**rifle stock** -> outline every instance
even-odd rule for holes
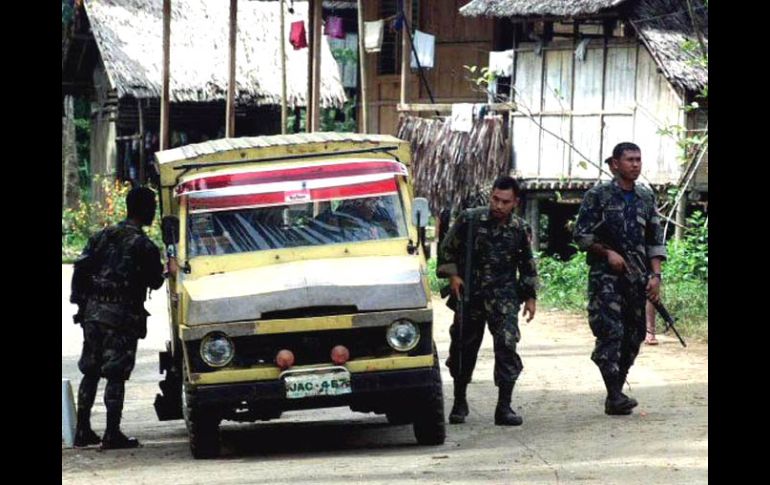
[[[633,259],[623,250],[621,245],[617,243],[612,235],[606,229],[604,220],[596,226],[594,233],[599,237],[599,242],[620,255],[625,260],[627,271],[626,275],[632,287],[637,293],[642,284],[646,285],[647,281],[647,263],[637,254]],[[677,330],[675,326],[676,319],[672,317],[661,301],[654,302],[647,297],[657,311],[666,323],[666,328],[664,332],[671,328],[683,347],[686,347],[686,343]]]

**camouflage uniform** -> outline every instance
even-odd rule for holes
[[[456,316],[450,331],[451,341],[449,358],[446,363],[455,382],[468,382],[474,369],[486,322],[494,339],[495,364],[494,379],[496,385],[513,384],[523,368],[522,361],[516,351],[516,345],[520,338],[518,323],[518,311],[522,302],[536,297],[537,272],[529,240],[529,228],[526,222],[512,213],[505,225],[499,225],[490,215],[488,206],[463,211],[447,234],[440,247],[440,265],[437,271],[442,274],[463,276],[466,240],[469,216],[474,218],[474,242],[471,274],[469,307],[465,309],[468,314],[463,330],[462,375],[458,374],[456,362],[459,351],[457,337],[459,323]]]
[[[148,287],[158,290],[163,282],[162,267],[159,249],[145,234],[140,227],[127,220],[107,228],[91,237],[75,265],[71,301],[79,306],[79,320],[83,327],[84,337],[83,349],[78,365],[84,376],[78,395],[79,407],[91,408],[100,376],[109,379],[105,391],[105,404],[118,403],[122,406],[125,380],[129,379],[135,363],[137,339],[146,337],[146,319],[148,315],[143,305]]]
[[[588,302],[589,325],[597,341],[591,357],[604,376],[620,376],[622,384],[637,355],[646,331],[645,311],[646,295],[644,284],[638,283],[634,289],[627,278],[613,272],[606,259],[589,253],[586,260],[589,265]],[[639,255],[644,262],[656,256],[665,259],[666,251],[660,219],[657,213],[654,193],[649,188],[636,184],[630,202],[626,202],[623,190],[616,179],[595,186],[586,193],[580,209],[574,231],[575,240],[580,250],[587,250],[592,244],[602,242],[598,227],[604,221],[601,231],[608,231],[617,243],[622,245],[622,250],[627,256]]]

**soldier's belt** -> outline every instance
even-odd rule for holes
[[[139,300],[121,295],[96,294],[89,296],[91,300],[102,303],[111,303],[134,304],[138,304],[142,302]]]

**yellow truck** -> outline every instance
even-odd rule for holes
[[[433,333],[424,234],[429,215],[427,200],[413,197],[409,179],[410,151],[408,143],[391,136],[344,133],[315,133],[215,140],[158,152],[155,159],[159,174],[163,238],[172,268],[168,282],[170,337],[165,352],[160,352],[161,393],[156,396],[155,407],[159,420],[185,419],[192,453],[196,459],[217,456],[220,451],[219,426],[222,420],[249,422],[279,418],[284,411],[348,405],[353,411],[383,413],[392,424],[412,423],[418,444],[440,445],[445,439],[442,385]]]

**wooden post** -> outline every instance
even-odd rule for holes
[[[281,134],[286,134],[287,128],[287,90],[286,67],[286,46],[285,23],[285,0],[280,0],[280,46],[281,64],[282,86],[281,113]]]
[[[308,0],[308,31],[307,33],[309,41],[308,50],[308,58],[307,77],[308,83],[306,101],[306,111],[305,128],[308,133],[312,132],[313,106],[313,53],[316,46],[313,41],[315,28],[313,20],[316,0]]]
[[[362,133],[367,134],[367,102],[366,67],[365,69],[366,61],[364,42],[363,0],[357,0],[358,14],[358,37],[360,77],[360,91],[361,95],[360,104],[361,108],[360,112],[361,116],[361,121],[360,125]]]
[[[319,131],[320,127],[320,101],[321,69],[321,55],[322,51],[321,40],[322,4],[322,0],[315,0],[314,4],[313,21],[313,37],[312,41],[313,47],[313,75],[312,102],[313,106],[312,117],[312,132]]]
[[[236,71],[236,48],[237,26],[237,0],[230,0],[229,33],[229,69],[228,86],[226,110],[226,137],[231,138],[235,136],[235,110],[234,101],[235,103]]]
[[[402,38],[402,54],[401,71],[400,102],[403,106],[407,101],[406,87],[407,81],[407,74],[410,68],[410,57],[409,34],[406,29],[408,29],[408,25],[411,25],[412,13],[412,4],[411,0],[404,0],[404,15],[407,21],[402,23],[402,30],[401,34]]]
[[[168,148],[169,144],[169,78],[170,54],[170,34],[171,0],[163,0],[163,52],[161,105],[160,124],[160,150],[164,150]]]
[[[539,220],[540,216],[539,205],[539,199],[533,196],[527,200],[527,208],[529,223],[532,230],[532,238],[531,245],[533,251],[540,251],[539,238]]]
[[[513,104],[516,102],[516,91],[515,87],[516,81],[517,57],[518,39],[517,32],[519,29],[521,24],[513,24],[512,35],[513,35],[512,44],[513,51],[512,58],[512,67],[511,82],[509,88],[509,102]],[[512,173],[517,168],[516,161],[516,152],[513,146],[514,134],[514,118],[512,116],[514,109],[509,111],[508,121],[509,125],[509,142],[511,146],[510,155],[510,169]]]
[[[140,184],[145,184],[145,160],[146,158],[144,140],[145,134],[142,102],[141,99],[137,99],[139,134],[139,166],[138,175]]]

